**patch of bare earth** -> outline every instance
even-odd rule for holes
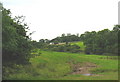
[[[73,70],[74,71],[70,74],[80,74],[88,76],[92,75],[94,75],[90,73],[90,71],[92,68],[96,68],[98,66],[96,64],[88,62],[87,62],[80,64],[81,63],[75,64],[71,64],[71,66]],[[98,76],[100,75],[96,75],[94,76]]]

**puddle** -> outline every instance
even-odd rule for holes
[[[94,74],[81,74],[85,76],[90,76]]]
[[[98,67],[93,63],[85,62],[87,63],[83,63],[83,65],[79,63],[77,64],[73,64],[72,66],[73,72],[70,74],[79,74],[85,76],[90,76],[95,74],[91,74],[89,71],[93,68]]]

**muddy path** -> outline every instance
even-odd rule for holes
[[[75,64],[69,63],[71,67],[72,71],[70,74],[75,74],[73,75],[78,74],[80,74],[85,75],[85,74],[89,76],[89,75],[93,75],[90,73],[90,70],[97,67],[97,65],[93,63],[87,62],[83,63],[81,63]]]
[[[90,71],[92,68],[96,68],[98,66],[92,63],[86,62],[87,63],[83,63],[81,66],[81,64],[77,64],[73,65],[73,72],[70,74],[90,74]]]

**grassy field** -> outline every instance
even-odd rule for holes
[[[17,79],[17,80],[21,79],[26,80],[26,79],[31,80],[66,80],[117,80],[118,78],[118,62],[117,57],[107,56],[93,55],[79,54],[71,53],[59,52],[47,51],[43,51],[38,49],[34,49],[32,54],[38,56],[34,56],[36,57],[30,59],[30,61],[32,64],[33,65],[17,66],[17,72],[8,76],[8,79]],[[82,75],[86,73],[93,74],[89,76]],[[77,70],[81,68],[81,71],[79,71]],[[85,69],[82,69],[83,68]]]

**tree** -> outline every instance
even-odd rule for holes
[[[44,39],[40,39],[39,42],[40,43],[44,43],[46,41]]]
[[[67,42],[80,41],[80,37],[78,35],[74,35],[73,33],[73,35],[69,33],[65,36],[65,34],[62,34],[61,37],[57,37],[51,40],[50,42],[55,42],[59,43],[64,42],[67,44],[69,43]]]
[[[2,55],[3,59],[3,66],[11,66],[15,64],[25,64],[29,63],[30,53],[31,47],[30,43],[30,39],[29,36],[26,35],[27,29],[28,31],[28,26],[19,20],[23,19],[21,18],[25,19],[23,17],[19,17],[18,19],[15,18],[14,20],[11,16],[11,14],[10,10],[6,10],[5,8],[2,8],[2,16],[3,14],[2,19],[3,19],[2,22],[2,47],[3,48],[2,51],[3,57]]]
[[[106,29],[96,32],[95,31],[89,32],[88,31],[81,35],[80,38],[84,43],[86,45],[85,52],[89,54],[91,53],[96,54],[102,54],[109,53],[113,55],[117,55],[118,53],[118,41],[119,37],[118,36],[120,28],[120,25],[116,25],[112,28],[114,29],[111,31],[108,29]]]

